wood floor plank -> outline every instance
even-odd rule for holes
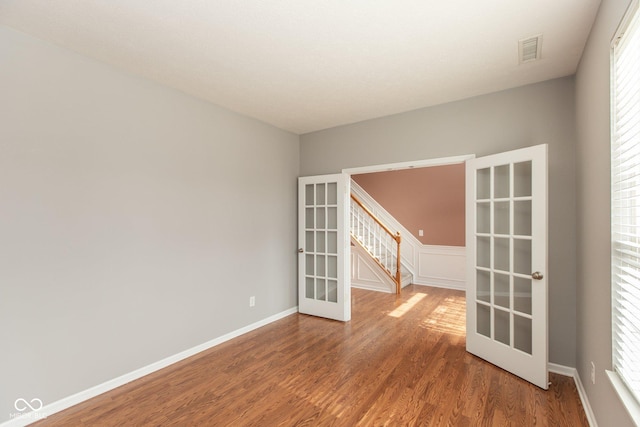
[[[458,291],[411,285],[400,296],[354,289],[352,295],[352,321],[345,323],[298,314],[282,319],[36,423],[40,426],[387,426],[588,426],[573,379],[552,374],[550,390],[542,390],[466,352],[465,347],[465,296]]]

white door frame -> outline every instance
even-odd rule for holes
[[[458,247],[423,245],[419,239],[413,235],[399,223],[385,210],[376,204],[367,203],[368,193],[360,194],[356,186],[356,190],[352,190],[369,208],[373,208],[373,212],[389,226],[402,232],[402,263],[413,276],[414,283],[423,285],[430,284],[434,286],[451,287],[452,289],[465,290],[465,284],[464,269],[458,270],[460,272],[450,277],[446,271],[452,265],[463,264],[466,256],[465,246]],[[473,154],[385,164],[343,169],[343,173],[351,175],[418,169],[451,165],[464,165],[466,161],[476,157]],[[442,266],[440,271],[420,275],[426,272],[420,268],[420,263],[437,263],[444,258],[447,267]],[[353,269],[351,274],[357,274]]]
[[[468,160],[476,157],[475,153],[474,154],[464,155],[420,160],[395,163],[373,165],[369,166],[342,169],[342,173],[349,175],[389,171],[436,166],[441,166],[464,163]]]

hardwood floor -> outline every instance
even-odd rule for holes
[[[551,388],[547,392],[465,352],[465,295],[458,291],[410,285],[398,299],[395,295],[352,289],[352,322],[344,323],[298,314],[292,315],[43,420],[37,426],[189,426],[442,426],[588,426],[572,377],[551,375]]]

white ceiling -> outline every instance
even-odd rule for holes
[[[574,74],[601,0],[182,0],[0,0],[0,23],[55,43],[128,71],[296,133],[304,133]],[[542,60],[518,66],[518,40],[543,33]]]

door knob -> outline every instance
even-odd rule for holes
[[[299,253],[303,253],[304,252],[303,248],[298,248],[297,252]]]
[[[540,280],[544,277],[540,272],[536,271],[537,272],[532,273],[531,277],[535,280]]]

